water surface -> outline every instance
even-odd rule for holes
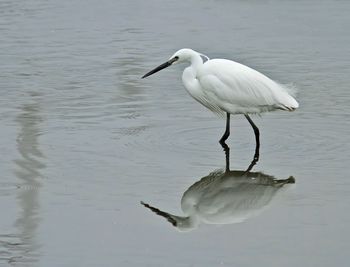
[[[350,52],[349,17],[350,5],[349,1],[159,1],[55,1],[51,0],[9,1],[0,2],[0,106],[1,138],[0,147],[2,152],[0,188],[0,266],[296,266],[346,266],[350,247],[348,226],[349,222],[350,185],[346,163],[350,161],[349,150]],[[218,225],[202,223],[193,231],[181,233],[169,223],[139,204],[143,201],[172,214],[182,214],[180,202],[182,195],[191,185],[219,169],[225,169],[225,155],[218,141],[224,130],[224,121],[216,117],[189,97],[181,84],[181,66],[170,68],[144,80],[139,79],[143,74],[164,61],[178,49],[189,46],[211,57],[229,58],[250,66],[283,83],[294,83],[299,89],[300,109],[293,113],[279,112],[253,117],[261,132],[260,162],[253,169],[281,180],[294,176],[296,185],[288,185],[264,207],[262,212],[239,223]],[[229,140],[231,170],[244,170],[249,164],[254,152],[254,134],[242,115],[232,119],[232,135]]]

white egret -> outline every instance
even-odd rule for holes
[[[230,134],[230,114],[243,114],[253,128],[255,134],[256,146],[254,160],[258,161],[260,144],[259,137],[259,130],[248,114],[258,114],[264,112],[277,110],[294,111],[299,105],[297,101],[293,98],[291,89],[272,80],[266,76],[255,70],[239,63],[230,60],[222,59],[210,59],[202,54],[190,49],[179,49],[169,60],[146,74],[142,78],[149,76],[163,69],[176,63],[185,62],[190,63],[190,66],[185,69],[182,76],[183,83],[189,94],[196,100],[215,113],[226,117],[226,129],[220,140],[221,145],[225,148],[225,142]],[[203,62],[202,56],[208,58],[207,62]]]

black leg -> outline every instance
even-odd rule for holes
[[[226,172],[228,172],[230,167],[229,166],[230,149],[226,143],[225,142],[229,136],[230,134],[230,113],[227,113],[226,124],[226,128],[224,133],[222,137],[219,142],[223,148],[225,152],[226,160]]]
[[[248,115],[245,115],[246,118],[252,127],[254,131],[255,134],[256,144],[255,152],[253,161],[251,163],[246,172],[249,172],[258,161],[259,160],[259,156],[260,142],[259,135],[260,135],[258,127],[257,127]]]
[[[226,145],[225,142],[229,136],[230,134],[230,113],[227,113],[226,124],[226,128],[224,134],[221,138],[219,142],[225,149],[224,145]]]
[[[228,172],[230,171],[230,149],[228,145],[224,142],[222,143],[221,144],[225,153],[225,163],[226,163],[225,167],[225,171]]]

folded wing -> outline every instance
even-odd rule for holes
[[[233,114],[242,113],[257,113],[279,109],[291,111],[298,108],[298,102],[291,96],[292,92],[285,86],[274,81],[257,71],[246,66],[233,61],[222,59],[214,59],[206,62],[197,73],[197,78],[203,90],[204,98],[218,108],[228,111]]]

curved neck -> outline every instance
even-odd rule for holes
[[[203,65],[203,60],[200,55],[196,52],[194,52],[191,56],[190,58],[191,66],[192,67],[195,69],[196,69],[200,66]]]
[[[183,73],[183,82],[185,83],[185,87],[187,87],[186,84],[190,83],[188,82],[193,82],[196,77],[198,69],[199,68],[203,65],[203,60],[200,55],[199,53],[193,51],[193,53],[191,53],[190,57],[187,58],[187,61],[191,63],[188,67],[186,67]]]
[[[203,61],[199,53],[195,52],[193,52],[187,60],[191,63],[183,72],[182,76],[182,80],[184,85],[186,89],[192,97],[199,101],[201,93],[201,88],[198,81],[197,76],[198,69],[203,65]]]

